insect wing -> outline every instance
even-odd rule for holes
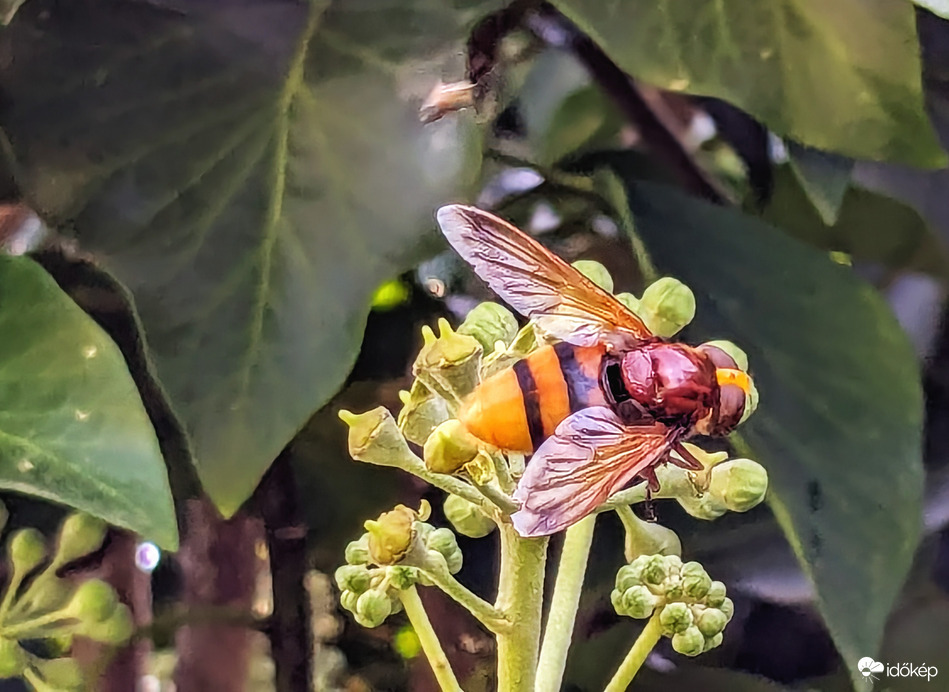
[[[527,537],[547,535],[567,527],[593,511],[613,494],[625,486],[638,475],[663,460],[677,439],[677,430],[661,424],[626,426],[611,409],[604,407],[591,407],[578,412],[565,419],[535,453],[518,485],[514,496],[521,504],[521,508],[511,516],[514,526],[521,535]]]
[[[509,223],[480,209],[459,205],[449,205],[439,209],[436,216],[443,233],[449,242],[495,292],[522,314],[533,319],[542,330],[559,339],[580,346],[608,345],[616,349],[627,349],[654,337],[641,320],[613,296],[599,287],[570,265]]]

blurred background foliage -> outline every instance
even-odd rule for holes
[[[684,551],[726,582],[739,610],[722,649],[692,662],[659,647],[637,690],[845,690],[860,680],[859,658],[927,663],[949,673],[949,572],[947,447],[949,348],[943,303],[949,260],[949,188],[944,143],[949,133],[949,6],[904,0],[723,2],[424,0],[299,2],[295,0],[28,0],[0,32],[0,109],[7,208],[0,240],[10,256],[0,258],[0,488],[81,508],[174,550],[177,524],[188,539],[184,502],[204,491],[225,518],[260,506],[255,489],[276,458],[289,467],[306,530],[306,567],[328,573],[364,520],[397,502],[441,499],[408,477],[350,462],[336,409],[396,408],[425,325],[444,315],[456,321],[489,293],[435,233],[433,211],[444,202],[471,202],[511,219],[567,259],[594,258],[609,267],[619,291],[642,291],[644,267],[677,277],[696,291],[698,312],[684,339],[731,338],[748,352],[761,395],[760,410],[730,444],[767,466],[773,484],[768,508],[702,525],[661,504],[660,519],[681,534]],[[332,593],[314,601],[306,596],[331,653],[314,659],[322,688],[429,689],[433,681],[397,623],[368,632],[334,622]],[[570,690],[598,690],[636,633],[609,608],[609,585],[623,551],[618,521],[601,521],[568,674]],[[490,642],[464,614],[434,593],[425,598],[466,689],[489,689]],[[418,110],[438,82],[472,81],[473,105],[423,125]],[[461,542],[467,559],[460,578],[482,593],[492,593],[496,547],[490,539]],[[183,568],[172,563],[158,572],[156,612],[173,607]],[[927,689],[925,681],[900,680],[899,690]]]

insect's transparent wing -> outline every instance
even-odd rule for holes
[[[542,330],[559,339],[580,346],[607,345],[615,349],[627,349],[654,337],[641,320],[613,296],[599,287],[570,265],[509,223],[483,210],[461,205],[449,205],[437,210],[437,220],[447,240],[495,292],[522,314],[533,319]]]
[[[638,475],[665,459],[677,437],[677,431],[661,424],[626,426],[611,409],[604,407],[591,407],[578,412],[565,419],[535,453],[518,485],[514,496],[521,504],[520,510],[511,516],[514,526],[522,536],[528,537],[552,534],[567,527],[593,511],[613,494],[624,487]]]

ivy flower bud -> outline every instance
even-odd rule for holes
[[[634,295],[627,292],[619,293],[614,296],[617,300],[634,313],[638,315],[640,308],[640,300]]]
[[[100,579],[90,579],[85,581],[77,588],[69,605],[68,609],[77,619],[95,623],[102,622],[109,618],[119,605],[117,595],[112,586]]]
[[[365,527],[369,534],[368,546],[371,560],[378,565],[388,565],[395,564],[402,560],[411,547],[416,537],[414,525],[418,516],[416,512],[401,504],[395,507],[392,511],[383,513],[377,520],[370,520],[365,522]]]
[[[440,334],[437,338],[429,327],[423,327],[423,336],[424,344],[413,366],[413,373],[427,383],[431,380],[433,386],[437,384],[438,388],[445,390],[446,398],[459,398],[471,392],[480,379],[479,372],[481,358],[483,351],[481,344],[474,337],[453,331],[448,321],[443,318],[438,321]]]
[[[419,380],[415,380],[410,390],[400,392],[400,396],[403,406],[398,415],[397,424],[406,439],[418,445],[423,445],[436,427],[451,417],[446,401],[435,394]]]
[[[599,287],[612,294],[614,287],[613,279],[605,266],[598,262],[593,260],[579,260],[572,263],[573,267]]]
[[[700,654],[704,651],[706,642],[704,637],[699,629],[695,626],[691,626],[681,632],[677,633],[672,636],[672,646],[675,651],[686,656],[696,656]]]
[[[471,538],[479,538],[489,535],[496,527],[495,522],[489,517],[476,505],[457,495],[448,495],[444,503],[443,511],[446,517],[458,533]]]
[[[334,576],[337,584],[341,591],[351,591],[357,593],[362,593],[370,588],[371,576],[369,569],[363,565],[351,565],[347,564],[342,566],[337,569]]]
[[[724,613],[728,621],[730,621],[734,614],[734,604],[731,599],[726,597],[718,608],[722,612]]]
[[[749,367],[749,363],[747,355],[741,348],[732,342],[727,340],[713,340],[702,345],[718,348],[732,358],[738,368],[747,373]]]
[[[717,608],[721,607],[726,598],[726,587],[724,583],[720,581],[712,581],[705,597],[705,603],[710,607]]]
[[[704,598],[707,594],[712,582],[708,574],[702,565],[697,562],[688,562],[683,565],[680,574],[683,593],[689,598],[698,600]]]
[[[711,637],[706,638],[705,645],[703,648],[703,653],[711,650],[721,645],[723,638],[723,633],[718,633]]]
[[[130,639],[136,628],[129,608],[123,604],[118,604],[110,616],[104,620],[97,622],[84,622],[76,629],[76,633],[98,642],[118,645],[124,643]]]
[[[728,618],[722,610],[715,608],[705,608],[696,620],[696,625],[705,637],[710,638],[722,632],[728,622]]]
[[[437,427],[425,442],[423,450],[423,455],[426,466],[431,470],[440,473],[451,474],[475,458],[479,451],[477,439],[473,437],[457,419],[449,419]]]
[[[454,534],[450,529],[444,528],[434,529],[426,538],[425,543],[427,548],[440,554],[445,559],[448,569],[451,574],[455,574],[461,569],[463,562],[463,556]]]
[[[25,528],[16,531],[9,539],[7,545],[8,556],[13,570],[19,574],[24,575],[36,568],[46,558],[46,544],[43,536],[38,530],[31,528]]]
[[[356,604],[360,595],[352,591],[345,590],[341,592],[340,599],[340,603],[343,608],[355,614]]]
[[[82,670],[77,661],[71,658],[44,659],[37,657],[32,660],[46,682],[56,689],[69,690],[77,690],[82,688],[84,681]]]
[[[637,313],[655,335],[667,338],[676,334],[694,318],[696,309],[695,296],[685,284],[671,277],[664,277],[651,284],[645,291],[639,303],[639,309]]]
[[[740,458],[726,461],[713,468],[708,493],[722,502],[730,511],[745,512],[760,504],[764,500],[768,487],[768,476],[766,470],[758,463],[749,459]]]
[[[659,555],[653,555],[640,557],[631,564],[635,565],[642,558],[641,577],[644,584],[654,586],[658,586],[667,578],[669,571],[667,564],[663,557]]]
[[[409,588],[418,582],[419,570],[413,567],[395,565],[397,566],[389,566],[385,571],[391,585],[397,590],[404,590]]]
[[[615,583],[615,588],[622,592],[633,586],[642,584],[642,569],[643,565],[641,561],[637,560],[630,564],[626,565],[620,568],[617,573]]]
[[[621,614],[624,614],[637,619],[649,618],[660,601],[646,586],[639,585],[628,588],[622,595],[622,611],[617,611]]]
[[[348,564],[353,565],[364,565],[369,563],[371,558],[369,550],[369,533],[364,533],[360,538],[347,544],[345,551],[345,559]]]
[[[392,611],[391,599],[388,594],[375,590],[369,590],[358,597],[354,613],[359,624],[372,629],[382,624]]]
[[[409,461],[415,459],[395,421],[390,412],[381,406],[361,414],[355,414],[346,410],[339,410],[338,415],[349,427],[348,445],[350,454],[354,459],[375,465],[400,467]]]
[[[471,310],[462,324],[458,327],[458,334],[467,335],[475,338],[482,345],[484,355],[492,353],[495,349],[498,342],[503,342],[505,347],[512,342],[519,329],[517,320],[513,313],[498,303],[490,302],[483,302]]]
[[[664,633],[668,636],[682,632],[693,625],[693,614],[688,605],[681,602],[667,603],[662,609],[659,615],[659,620]]]
[[[84,513],[78,512],[71,514],[64,520],[60,529],[56,554],[54,559],[57,564],[64,564],[89,554],[101,547],[107,530],[107,525],[101,520]]]

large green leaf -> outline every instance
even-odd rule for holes
[[[248,496],[271,461],[307,418],[339,388],[354,360],[374,286],[406,266],[419,237],[433,229],[432,211],[478,177],[480,151],[472,118],[464,114],[423,128],[416,112],[443,69],[447,78],[463,73],[461,42],[465,30],[497,0],[424,0],[345,3],[244,0],[182,3],[179,11],[159,9],[159,3],[104,0],[65,3],[32,0],[0,38],[7,59],[0,68],[0,83],[6,96],[0,118],[16,159],[18,181],[35,207],[58,227],[73,229],[85,249],[131,289],[160,380],[189,433],[203,483],[220,508],[229,515]]]
[[[158,441],[120,351],[102,329],[67,297],[46,272],[31,260],[0,255],[0,466],[0,487],[67,504],[143,535],[172,550],[177,548],[177,529],[172,499]]]
[[[851,187],[843,197],[836,222],[832,225],[825,225],[799,179],[786,166],[775,170],[774,190],[762,218],[805,242],[823,249],[844,252],[860,259],[879,263],[891,269],[920,271],[945,278],[949,272],[949,260],[944,244],[915,209],[893,198],[859,187]]]
[[[789,163],[803,190],[825,224],[832,225],[837,221],[845,195],[850,185],[854,161],[846,157],[800,145],[788,140],[787,145]]]
[[[819,606],[845,662],[855,677],[857,660],[877,653],[885,621],[912,561],[921,526],[922,463],[921,458],[922,398],[918,368],[912,349],[884,301],[848,268],[835,264],[824,253],[804,245],[761,221],[726,208],[711,206],[655,183],[631,183],[626,190],[637,229],[660,270],[683,280],[695,291],[698,309],[688,337],[694,341],[716,338],[731,339],[747,351],[761,400],[757,413],[740,429],[739,448],[767,466],[771,480],[770,504],[806,572],[814,582]]]
[[[815,147],[862,158],[895,160],[922,166],[940,167],[946,160],[924,111],[913,4],[900,0],[766,0],[748,3],[743,0],[690,0],[590,2],[586,0],[555,0],[554,4],[596,40],[620,66],[633,75],[667,88],[723,98],[754,114],[776,132]]]

